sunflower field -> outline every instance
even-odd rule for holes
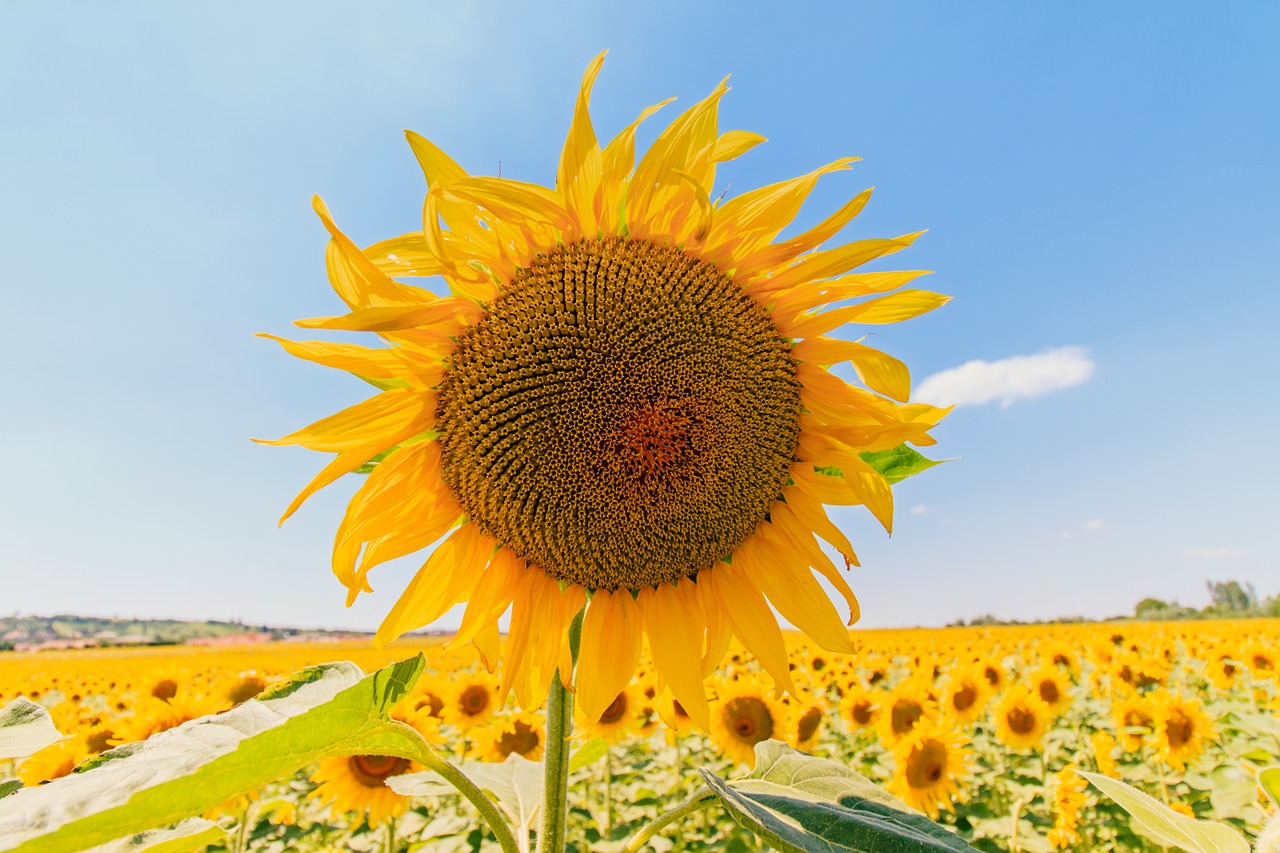
[[[736,647],[711,679],[711,727],[700,732],[645,667],[594,721],[578,720],[571,742],[567,844],[577,850],[760,850],[760,840],[714,803],[699,766],[724,779],[751,772],[759,754],[775,762],[787,747],[852,769],[952,830],[976,850],[1150,850],[1154,845],[1124,810],[1076,770],[1126,782],[1183,815],[1215,821],[1253,838],[1276,809],[1260,786],[1259,772],[1280,762],[1280,620],[1240,620],[855,632],[853,655],[831,655],[797,634],[788,634],[789,663],[798,693],[777,698],[754,658]],[[271,690],[302,666],[346,656],[367,671],[419,651],[427,664],[415,683],[388,709],[488,789],[540,785],[546,718],[499,702],[498,682],[472,654],[399,644],[378,652],[365,645],[275,643],[264,647],[133,649],[9,654],[0,660],[0,701],[25,696],[45,709],[64,738],[22,759],[0,763],[0,785],[29,787],[66,776],[109,748],[145,740],[196,718],[220,714]],[[477,850],[494,843],[470,804],[412,760],[388,754],[323,757],[293,774],[206,810],[209,850]],[[63,849],[22,845],[20,828],[5,823],[0,849]],[[536,815],[513,813],[528,824]]]

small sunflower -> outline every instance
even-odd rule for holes
[[[1116,742],[1114,738],[1106,732],[1099,731],[1092,734],[1090,739],[1095,762],[1098,772],[1103,775],[1115,778],[1117,773],[1116,757],[1114,753]]]
[[[1043,702],[1048,706],[1055,716],[1061,716],[1070,706],[1072,702],[1070,679],[1056,666],[1046,666],[1038,669],[1030,674],[1027,679]]]
[[[1013,750],[1026,751],[1038,749],[1053,719],[1053,713],[1033,688],[1023,683],[1010,687],[995,710],[996,734],[999,740]]]
[[[941,809],[951,809],[953,803],[960,795],[960,785],[970,776],[968,740],[960,731],[950,726],[931,723],[917,726],[893,751],[897,768],[887,788],[910,806],[924,812],[936,820]]]
[[[1112,711],[1121,745],[1127,754],[1140,751],[1148,736],[1152,733],[1154,720],[1150,702],[1147,697],[1136,693],[1124,697],[1113,704]]]
[[[475,733],[482,761],[501,762],[514,752],[531,761],[541,760],[544,750],[545,718],[540,714],[528,712],[520,712],[500,719]]]
[[[633,677],[646,634],[655,668],[699,726],[709,722],[703,679],[734,634],[783,690],[794,693],[784,639],[770,605],[824,648],[847,653],[859,606],[843,573],[818,545],[820,536],[856,565],[850,540],[829,520],[823,505],[865,505],[888,530],[893,516],[889,483],[860,454],[934,442],[928,433],[947,410],[911,402],[905,364],[864,344],[826,336],[843,325],[897,323],[941,306],[948,298],[906,286],[922,272],[851,272],[868,262],[910,246],[918,234],[819,248],[860,212],[870,195],[863,192],[810,230],[778,240],[821,175],[850,168],[846,157],[804,175],[720,201],[713,191],[717,167],[764,141],[758,134],[716,129],[723,84],[669,124],[637,162],[634,135],[651,108],[602,148],[587,108],[603,53],[585,71],[553,189],[500,177],[472,176],[428,140],[411,133],[408,139],[428,181],[422,229],[361,250],[338,227],[321,201],[314,205],[331,237],[327,253],[329,279],[350,313],[298,323],[304,327],[377,333],[387,348],[276,339],[296,356],[368,378],[385,391],[272,443],[337,454],[286,509],[286,518],[312,493],[376,458],[378,462],[349,504],[334,541],[333,570],[354,600],[377,565],[438,543],[376,633],[379,645],[434,621],[461,601],[467,605],[454,645],[473,641],[490,666],[500,654],[497,618],[511,608],[509,635],[502,647],[502,687],[528,708],[540,704],[554,672],[570,673],[567,626],[585,604],[575,695],[581,719],[596,719]],[[391,276],[442,276],[451,293],[443,298]],[[815,569],[843,596],[846,620],[812,573]],[[849,384],[827,368],[849,361],[864,387]],[[862,297],[866,300],[825,311],[831,304]]]
[[[972,666],[960,668],[948,674],[947,685],[941,705],[945,715],[963,725],[973,722],[981,715],[990,698],[991,688],[981,669],[977,667]]]
[[[403,758],[379,755],[353,755],[322,759],[310,779],[320,784],[309,796],[331,804],[331,815],[335,817],[348,812],[362,813],[369,827],[377,827],[389,817],[403,815],[408,808],[409,798],[395,793],[386,784],[387,778],[421,770],[420,765]]]
[[[463,732],[488,724],[502,705],[499,695],[497,680],[485,673],[464,673],[459,676],[444,701],[441,713],[442,722],[454,726]]]
[[[879,717],[881,699],[879,695],[862,687],[851,684],[845,691],[841,701],[840,709],[843,716],[855,730],[860,729],[871,729],[876,725]]]
[[[1057,849],[1071,849],[1081,841],[1078,831],[1079,812],[1086,802],[1087,781],[1071,767],[1067,767],[1055,774],[1052,799],[1052,809],[1054,816],[1054,825],[1047,834],[1048,841]]]
[[[76,765],[91,755],[87,737],[81,734],[55,742],[23,760],[16,771],[24,786],[30,787],[69,775]]]
[[[1152,726],[1156,750],[1162,759],[1176,770],[1184,770],[1187,764],[1203,752],[1206,741],[1214,739],[1216,732],[1212,723],[1199,701],[1168,693],[1161,693],[1151,697],[1152,709]]]
[[[726,755],[737,762],[754,766],[756,744],[769,739],[781,740],[787,728],[786,709],[782,704],[769,697],[769,691],[765,684],[758,680],[743,679],[731,684],[722,685],[717,691],[717,698],[711,707],[710,732],[714,741]]]
[[[938,716],[937,704],[931,697],[927,684],[917,679],[902,682],[886,695],[880,704],[881,708],[878,727],[882,742],[891,749],[908,737],[917,724],[933,722]]]
[[[802,751],[810,751],[817,742],[822,731],[825,717],[825,705],[820,701],[814,701],[796,708],[791,717],[791,722],[786,732],[786,740],[795,748]]]
[[[577,723],[593,736],[600,736],[610,743],[617,743],[639,731],[645,720],[644,709],[646,700],[637,685],[633,683],[622,690],[593,723],[581,719]]]

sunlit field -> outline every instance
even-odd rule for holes
[[[1151,850],[1129,830],[1130,818],[1071,772],[1072,767],[1121,778],[1187,814],[1228,822],[1254,836],[1268,812],[1257,785],[1256,772],[1280,758],[1280,700],[1276,699],[1280,620],[1256,620],[857,632],[855,656],[832,656],[794,634],[787,639],[798,696],[773,697],[753,660],[735,648],[713,678],[712,732],[699,733],[645,670],[594,724],[577,721],[569,841],[580,849],[621,850],[623,840],[678,799],[667,794],[675,785],[690,793],[702,785],[694,767],[708,766],[724,777],[745,773],[757,741],[772,738],[856,769],[985,850]],[[422,651],[428,670],[393,713],[458,761],[500,761],[513,752],[538,759],[545,727],[542,716],[498,706],[498,683],[469,652],[445,652],[440,644],[400,644],[378,651],[365,644],[274,644],[249,647],[168,647],[7,654],[0,658],[0,704],[22,694],[44,705],[67,739],[20,762],[0,763],[0,780],[17,776],[28,786],[69,773],[75,765],[110,747],[145,738],[197,717],[234,707],[308,664],[350,659],[367,672]],[[334,757],[210,814],[230,833],[223,849],[277,850],[386,849],[391,837],[399,849],[469,850],[485,843],[471,807],[457,796],[400,797],[382,783],[389,776],[420,770],[403,758]],[[655,849],[755,849],[760,843],[718,811],[700,811],[649,843]]]

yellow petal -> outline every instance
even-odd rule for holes
[[[379,242],[365,248],[363,252],[379,270],[389,276],[402,276],[425,277],[443,274],[447,268],[428,250],[422,231],[417,231]]]
[[[887,532],[892,533],[893,509],[893,495],[887,480],[848,447],[826,435],[802,432],[798,452],[803,459],[819,466],[833,466],[839,468],[842,476],[858,503],[865,505],[885,528]]]
[[[855,342],[818,337],[814,337],[798,342],[793,349],[793,355],[800,360],[826,365],[847,361],[851,361],[860,378],[870,388],[905,403],[910,393],[910,375],[907,366],[901,361],[875,349]]]
[[[725,162],[735,159],[759,144],[767,141],[765,137],[759,134],[742,130],[731,130],[721,134],[717,140],[711,159],[717,163]]]
[[[487,671],[491,674],[495,672],[498,665],[500,649],[500,632],[496,621],[487,624],[473,639],[472,643]]]
[[[733,633],[774,680],[780,690],[795,694],[795,687],[791,679],[784,639],[777,621],[759,587],[752,583],[737,566],[721,562],[698,574],[698,585],[707,584],[711,594],[727,617]],[[735,559],[743,552],[743,545],[735,553]]]
[[[305,328],[315,328],[351,331],[396,331],[424,327],[457,320],[461,306],[454,298],[443,298],[430,303],[410,306],[397,306],[362,308],[341,316],[322,318],[314,318],[295,321],[295,325]]]
[[[854,305],[804,317],[792,324],[778,324],[784,332],[795,337],[807,337],[822,334],[846,323],[885,324],[903,321],[928,312],[949,302],[951,297],[926,291],[908,289]]]
[[[780,266],[817,247],[837,233],[864,209],[873,191],[869,189],[856,196],[813,228],[793,238],[763,247],[743,260],[738,269],[739,274],[745,278],[751,278],[778,270]]]
[[[600,227],[605,233],[614,234],[619,233],[625,223],[620,220],[622,201],[634,164],[635,134],[640,124],[648,117],[674,99],[668,99],[660,103],[648,107],[607,145],[602,153],[601,177],[596,193],[594,208]]]
[[[429,429],[435,418],[435,397],[434,393],[402,389],[391,389],[341,411],[277,440],[252,439],[257,443],[277,446],[300,445],[316,451],[340,452],[361,449],[380,443],[384,449]]]
[[[278,342],[290,354],[309,361],[370,378],[392,378],[402,376],[408,372],[404,361],[396,350],[382,349],[372,349],[356,345],[318,341],[294,341],[266,333],[260,333],[256,336]]]
[[[405,134],[413,152],[421,167],[430,189],[439,188],[453,181],[467,177],[466,171],[440,149],[428,140],[415,132],[406,130]]]
[[[490,624],[497,625],[497,620],[511,604],[520,586],[523,573],[527,571],[524,562],[506,547],[499,549],[489,566],[479,580],[465,611],[459,629],[444,647],[449,650],[470,641]]]
[[[604,590],[595,590],[584,616],[576,678],[579,724],[582,728],[593,725],[633,677],[641,650],[641,620],[629,590],[622,589],[612,593]]]
[[[449,183],[439,194],[443,199],[453,199],[484,207],[500,220],[509,219],[525,223],[540,223],[560,229],[568,228],[569,222],[562,198],[554,191],[538,185],[506,179],[485,177],[470,177]]]
[[[436,297],[424,289],[401,284],[388,277],[344,234],[337,228],[327,207],[319,196],[313,196],[313,206],[332,238],[326,249],[326,265],[331,285],[342,300],[352,308],[394,305],[413,305],[433,301]]]
[[[821,503],[796,488],[789,487],[783,491],[788,508],[795,514],[799,524],[823,538],[840,552],[849,565],[856,566],[860,564],[851,543],[845,535],[828,517]]]
[[[589,100],[592,86],[603,64],[606,51],[596,56],[585,72],[575,106],[574,115],[563,149],[557,174],[557,187],[564,197],[566,208],[583,235],[595,235],[597,224],[594,203],[595,192],[601,176],[601,154],[589,114]]]
[[[887,292],[896,289],[929,272],[920,270],[871,273],[852,273],[833,279],[805,283],[767,296],[772,312],[777,320],[792,322],[801,314],[811,309],[841,300]]]
[[[735,562],[749,582],[758,587],[785,618],[824,648],[833,651],[846,653],[854,651],[847,630],[830,599],[814,577],[803,559],[785,549],[775,547],[765,538],[757,537],[749,547],[740,547],[735,554]]]
[[[854,242],[808,255],[775,275],[746,282],[745,289],[754,295],[778,292],[804,283],[838,276],[872,260],[894,253],[908,247],[923,231],[894,239],[873,239]]]
[[[847,581],[834,564],[821,550],[810,531],[806,530],[787,505],[778,504],[771,513],[771,523],[761,526],[761,534],[777,547],[798,551],[804,555],[810,567],[819,571],[836,589],[844,599],[850,611],[848,625],[853,625],[860,616],[860,607],[856,597]]]
[[[710,676],[719,666],[728,649],[732,635],[727,615],[723,611],[709,584],[695,584],[696,600],[703,622],[707,627],[700,669],[701,675],[704,679]]]
[[[374,643],[381,648],[406,632],[431,624],[469,592],[492,557],[495,542],[479,532],[478,524],[466,523],[440,544],[414,576],[375,634]]]
[[[701,729],[709,730],[709,710],[702,679],[700,658],[705,628],[696,597],[696,585],[685,577],[676,585],[662,583],[656,588],[644,588],[639,591],[636,602],[641,609],[654,665],[683,707]]]
[[[379,443],[361,449],[340,453],[315,476],[294,499],[279,520],[280,526],[315,492],[337,480],[341,476],[354,470],[386,448]]]

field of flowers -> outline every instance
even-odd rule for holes
[[[1122,779],[1186,814],[1230,823],[1249,836],[1257,835],[1270,807],[1257,782],[1257,771],[1280,760],[1280,619],[856,632],[857,654],[833,657],[794,634],[788,638],[793,676],[801,695],[776,697],[750,657],[734,649],[713,680],[712,730],[699,732],[649,673],[642,672],[596,722],[578,720],[570,793],[569,843],[581,850],[621,851],[635,830],[701,787],[695,765],[732,777],[754,760],[754,744],[771,738],[855,769],[986,850],[1152,850],[1130,827],[1129,817],[1072,771],[1076,768]],[[16,776],[28,787],[65,775],[90,756],[242,703],[305,665],[346,658],[367,671],[422,651],[428,670],[392,712],[461,764],[542,755],[543,717],[500,701],[497,680],[470,654],[405,643],[377,651],[364,644],[277,644],[251,647],[177,647],[10,654],[0,657],[0,705],[20,695],[44,705],[67,738],[22,761],[0,763],[0,783]],[[474,850],[487,846],[471,807],[457,796],[435,793],[410,798],[393,793],[384,780],[421,769],[404,758],[366,755],[326,759],[291,778],[224,805],[211,815],[229,831],[219,850]],[[695,849],[757,850],[761,843],[718,811],[693,810],[644,843],[656,851]]]

